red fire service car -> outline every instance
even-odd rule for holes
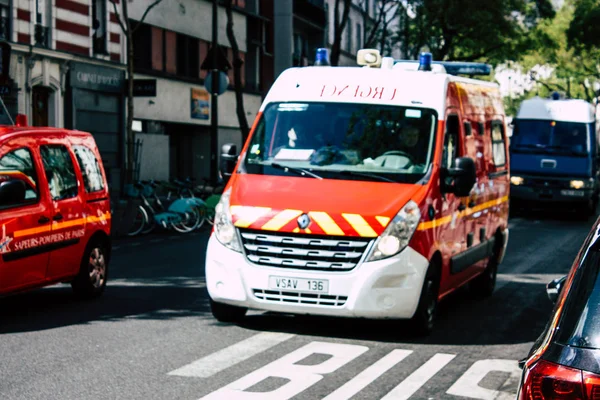
[[[418,62],[404,62],[382,57],[377,50],[362,49],[356,58],[360,67],[319,66],[287,69],[279,76],[266,97],[239,157],[233,144],[223,146],[224,174],[231,175],[216,212],[214,231],[209,240],[206,258],[206,280],[215,319],[234,322],[244,316],[248,308],[284,313],[411,320],[415,332],[426,334],[432,330],[438,301],[467,283],[479,295],[491,295],[508,238],[509,165],[504,111],[497,84],[458,76],[490,73],[488,64],[432,62],[430,53],[423,53]],[[325,51],[318,50],[319,64],[327,64]]]
[[[4,295],[61,282],[70,282],[75,292],[83,296],[92,297],[101,294],[105,288],[111,248],[110,234],[111,220],[109,194],[104,171],[96,144],[90,133],[62,129],[26,127],[26,121],[13,126],[0,125],[0,295]]]

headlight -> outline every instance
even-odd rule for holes
[[[594,180],[595,179],[591,178],[587,180],[571,180],[570,183],[570,187],[574,189],[591,188],[595,187],[594,186]]]
[[[415,231],[419,223],[421,216],[418,206],[414,201],[410,200],[400,211],[389,224],[381,236],[377,240],[367,261],[374,261],[390,257],[397,254],[407,246]]]
[[[235,251],[240,252],[242,251],[240,242],[236,233],[236,229],[232,221],[232,217],[230,211],[230,199],[231,189],[229,189],[223,193],[215,209],[215,220],[214,225],[216,238],[225,246]]]
[[[516,186],[521,185],[524,183],[524,179],[522,177],[518,176],[511,176],[510,180],[512,184]]]

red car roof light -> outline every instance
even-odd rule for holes
[[[523,386],[521,399],[528,400],[585,400],[584,395],[582,371],[548,362],[544,360],[540,360],[527,372]]]
[[[592,373],[587,372],[583,372],[583,380],[586,392],[586,400],[600,400],[600,376]]]

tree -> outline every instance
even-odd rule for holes
[[[244,61],[241,59],[238,44],[234,34],[233,27],[232,5],[234,0],[226,0],[225,5],[227,20],[226,32],[230,45],[232,49],[233,59],[234,85],[236,100],[236,111],[239,124],[242,135],[242,142],[244,144],[249,134],[249,127],[246,116],[245,111],[243,97],[243,91],[241,75],[241,71]]]
[[[600,1],[596,0],[578,0],[574,5],[573,19],[571,21],[567,30],[567,39],[569,46],[576,48],[589,50],[595,48],[600,48],[600,24],[597,23],[600,21]]]
[[[392,37],[392,33],[389,28],[390,21],[392,20],[387,17],[393,9],[399,6],[400,0],[381,0],[378,4],[376,15],[370,17],[367,5],[369,4],[368,0],[362,0],[359,5],[360,5],[363,22],[363,48],[374,48],[379,42],[381,51],[383,54],[386,49],[386,42]]]
[[[589,2],[578,0],[567,0],[553,18],[542,21],[536,28],[531,50],[524,54],[519,62],[514,65],[512,69],[519,71],[526,71],[526,76],[530,83],[524,93],[516,99],[512,98],[508,102],[513,113],[517,111],[522,100],[535,96],[548,97],[554,92],[559,92],[563,97],[584,99],[590,102],[594,102],[599,94],[594,90],[600,86],[600,50],[592,43],[595,38],[591,38],[592,42],[585,40],[586,34],[578,35],[578,26],[585,17],[586,12],[593,16],[594,12],[589,7]]]
[[[334,13],[334,40],[332,46],[330,59],[330,63],[332,66],[336,66],[339,64],[339,60],[341,52],[341,45],[342,35],[345,28],[349,19],[349,14],[352,0],[335,0]],[[342,3],[343,7],[341,18],[340,21],[340,3]]]
[[[126,182],[132,182],[135,162],[134,157],[134,146],[133,121],[134,115],[133,92],[134,68],[134,52],[133,35],[145,20],[151,10],[163,1],[161,0],[154,0],[145,10],[140,20],[132,27],[129,19],[128,0],[122,0],[122,13],[119,12],[118,7],[119,0],[110,0],[122,31],[125,37],[126,44],[127,58],[127,119],[126,134],[127,148]]]
[[[480,2],[474,8],[472,0],[404,0],[399,2],[402,25],[398,31],[395,39],[403,45],[403,54],[416,60],[420,51],[427,48],[436,60],[454,60],[471,61],[484,60],[493,64],[509,60],[515,60],[533,44],[532,35],[538,23],[555,15],[549,0],[488,0]]]

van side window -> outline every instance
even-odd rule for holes
[[[44,146],[40,146],[40,150],[44,167],[50,190],[51,195],[53,200],[61,200],[76,197],[78,192],[78,186],[74,166],[68,149],[62,145],[48,145]]]
[[[92,150],[84,146],[77,145],[73,147],[82,175],[86,192],[91,193],[103,190],[104,186],[103,180],[99,163]]]
[[[37,177],[33,160],[30,150],[24,148],[20,148],[6,154],[0,158],[0,182],[7,180],[16,179],[22,180],[26,183],[25,202],[8,206],[11,207],[16,207],[36,203],[38,199],[37,184]]]
[[[446,130],[444,140],[444,147],[443,152],[442,167],[447,168],[454,168],[455,160],[457,156],[459,123],[457,115],[452,115],[448,117],[446,124]]]
[[[497,121],[492,122],[492,150],[494,163],[496,167],[502,167],[506,164],[506,159],[504,137],[504,132],[503,125]]]

